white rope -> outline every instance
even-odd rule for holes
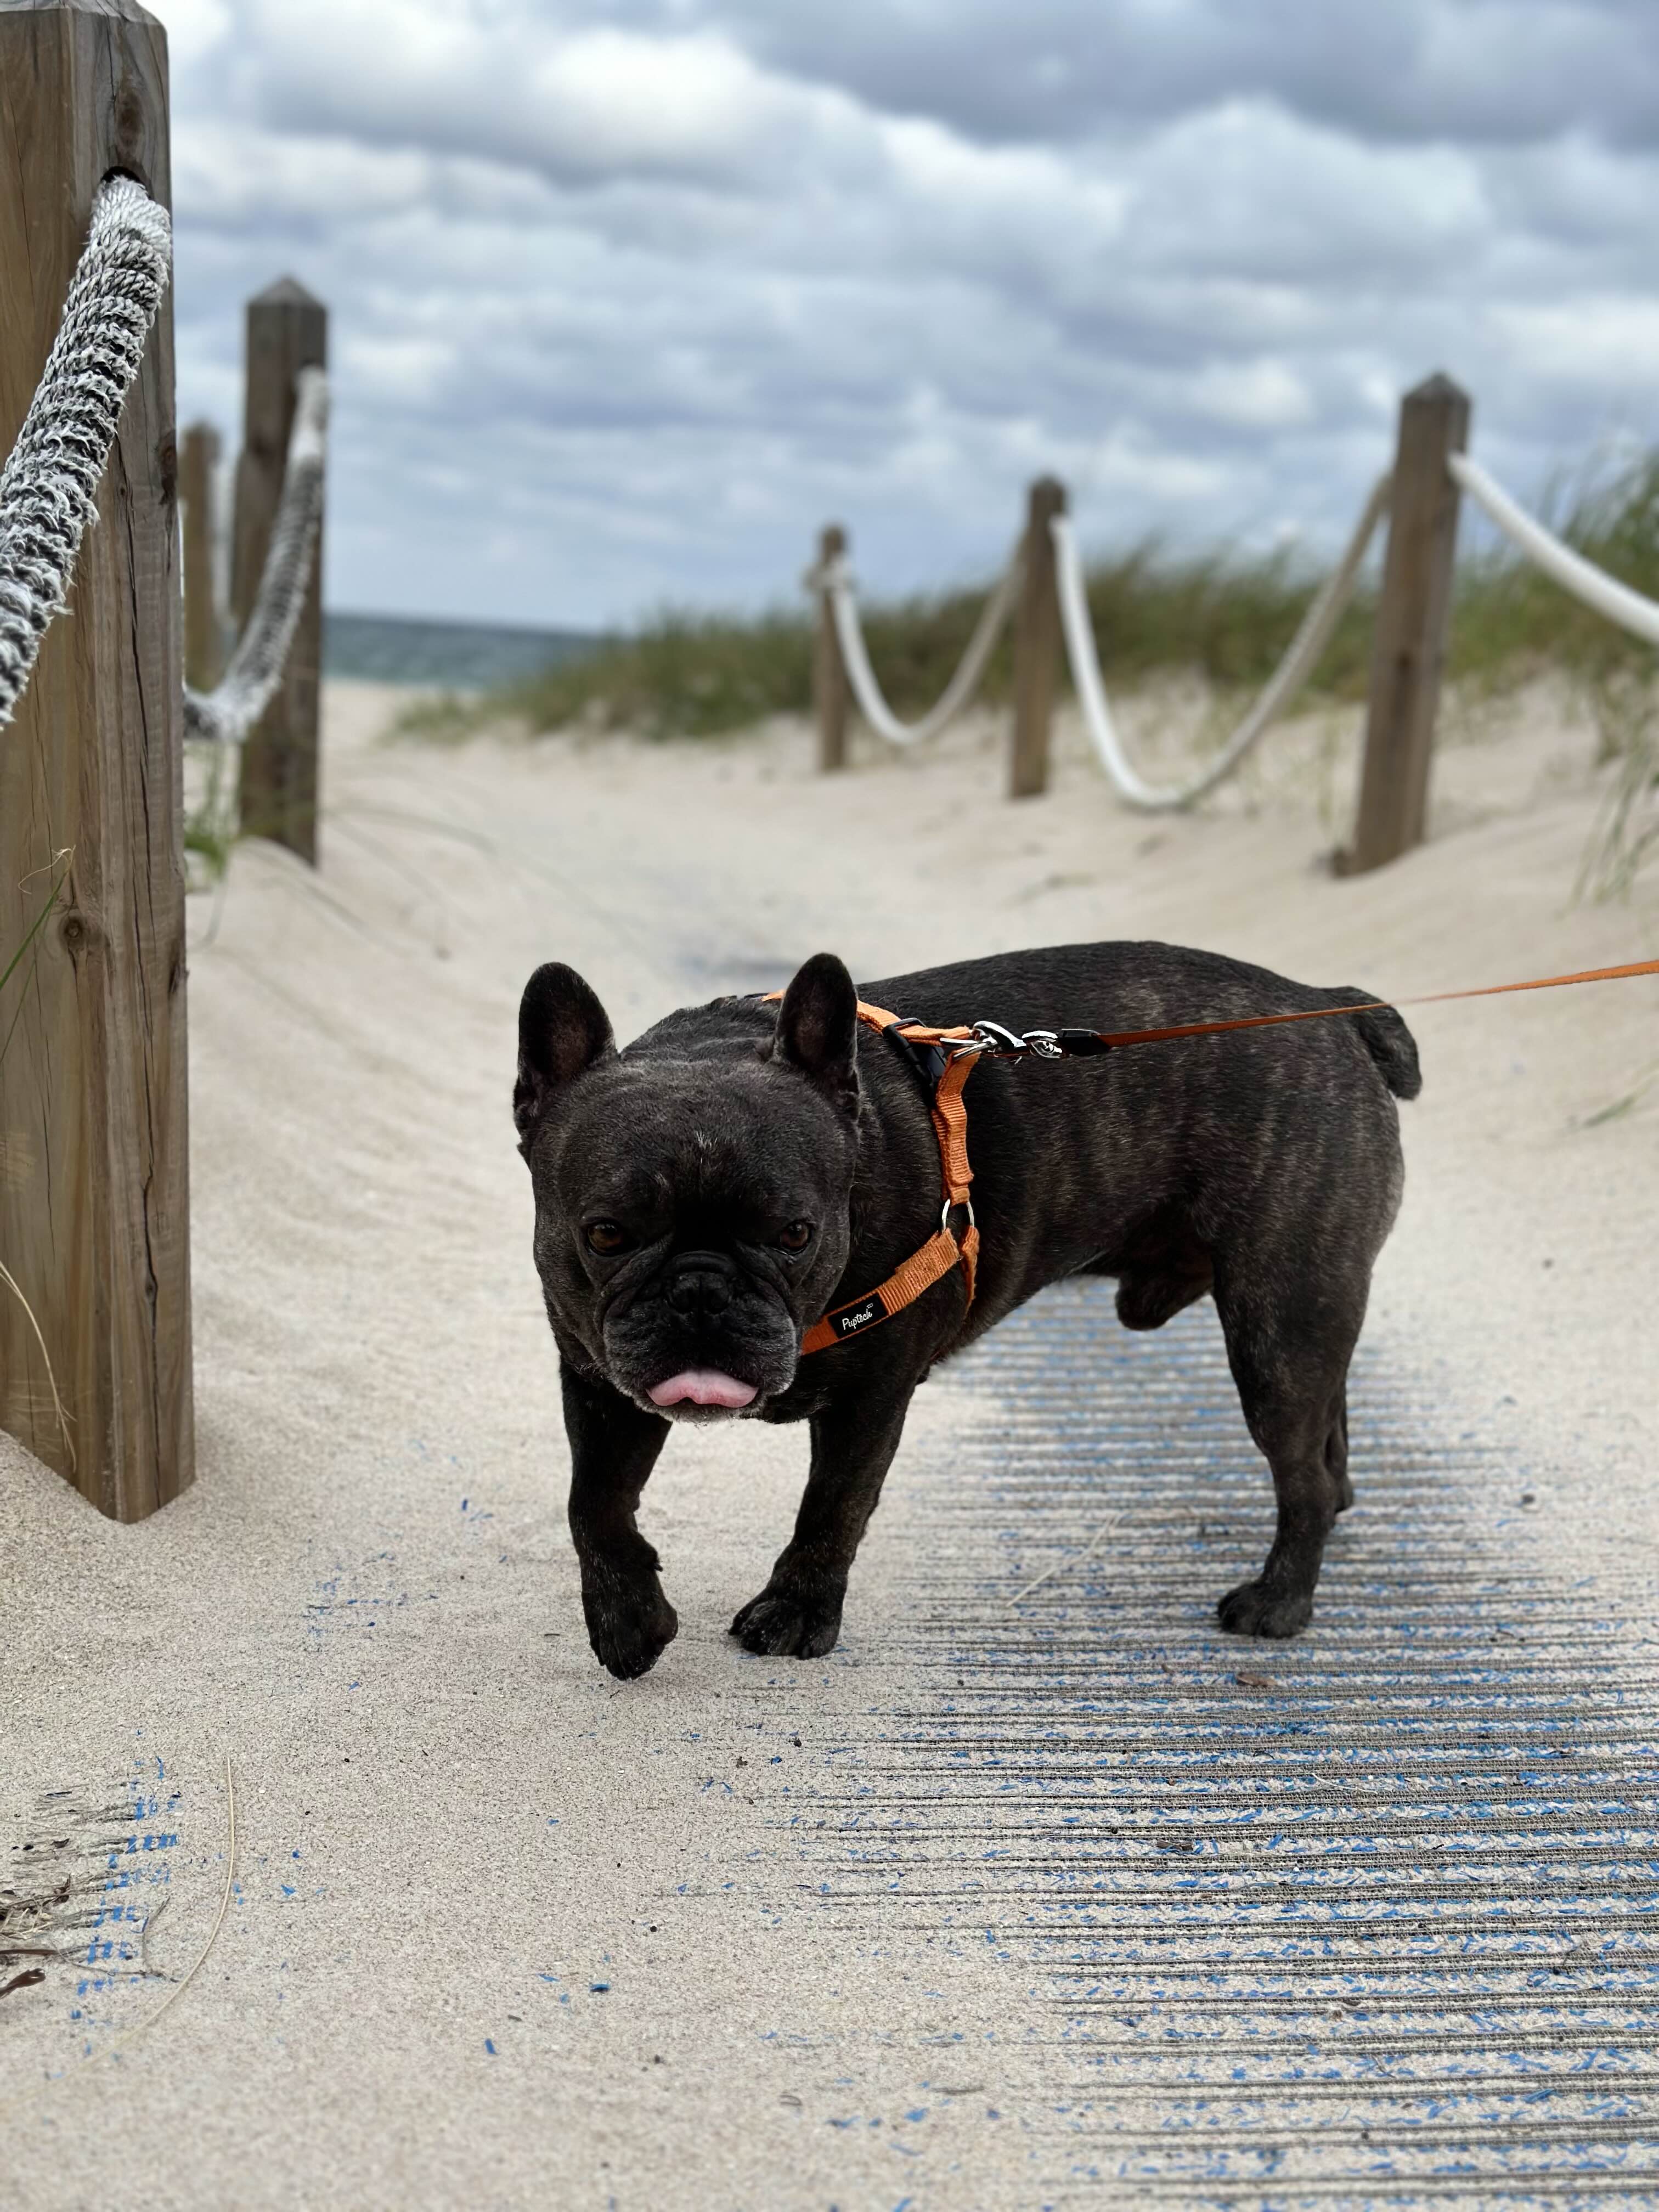
[[[21,431],[0,477],[0,728],[9,724],[34,665],[46,629],[64,605],[84,530],[95,519],[98,487],[118,427],[123,401],[136,375],[172,264],[169,215],[133,179],[118,176],[103,185],[94,200],[87,242],[73,275],[58,331]]]
[[[1659,645],[1659,605],[1617,580],[1571,549],[1524,512],[1482,468],[1462,453],[1448,456],[1449,470],[1461,488],[1471,495],[1516,548],[1565,590],[1607,619],[1653,645]]]
[[[258,720],[281,684],[287,657],[305,605],[320,520],[324,481],[328,397],[327,376],[318,368],[301,370],[280,501],[252,610],[221,682],[210,694],[185,690],[185,732],[191,738],[239,745]]]
[[[1062,628],[1075,690],[1086,726],[1105,770],[1126,803],[1144,811],[1172,811],[1188,806],[1232,774],[1312,672],[1351,597],[1367,549],[1388,504],[1390,480],[1386,475],[1376,483],[1340,562],[1312,601],[1279,665],[1250,709],[1212,763],[1182,784],[1157,787],[1146,783],[1129,761],[1118,736],[1107,698],[1088,609],[1083,564],[1069,517],[1062,514],[1052,519]]]
[[[1021,562],[1018,548],[988,597],[957,667],[933,708],[913,724],[900,723],[887,704],[872,671],[860,624],[852,574],[843,560],[837,558],[807,579],[827,592],[843,663],[859,709],[875,733],[890,744],[902,747],[925,742],[939,733],[971,699],[1012,607],[1020,579]]]

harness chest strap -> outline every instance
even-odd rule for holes
[[[801,1352],[805,1355],[847,1340],[898,1313],[954,1269],[962,1269],[969,1306],[974,1298],[979,1244],[978,1231],[972,1219],[969,1190],[973,1176],[967,1150],[967,1122],[963,1091],[977,1055],[967,1054],[949,1060],[936,1085],[929,1110],[940,1153],[944,1207],[940,1229],[874,1290],[827,1314],[802,1336]],[[902,1022],[887,1011],[860,1001],[857,1009],[859,1021],[879,1033],[896,1032],[902,1041],[929,1044],[970,1040],[972,1032],[965,1028],[948,1031]],[[952,1211],[968,1207],[969,1224],[959,1237],[950,1224]]]

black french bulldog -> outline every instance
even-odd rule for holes
[[[523,994],[514,1119],[535,1188],[535,1258],[558,1351],[573,1468],[569,1510],[592,1648],[617,1677],[644,1674],[678,1632],[635,1509],[673,1419],[809,1420],[811,1466],[793,1537],[731,1631],[752,1652],[818,1656],[836,1644],[849,1570],[921,1379],[1046,1284],[1081,1272],[1116,1277],[1118,1316],[1129,1328],[1153,1329],[1208,1291],[1214,1296],[1249,1431],[1273,1468],[1278,1530],[1261,1575],[1220,1600],[1220,1625],[1239,1633],[1287,1638],[1305,1626],[1334,1516],[1350,1504],[1346,1384],[1376,1258],[1397,1212],[1404,1177],[1395,1104],[1421,1088],[1414,1041],[1392,1009],[1040,1063],[987,1059],[967,1085],[968,1140],[981,1249],[975,1297],[956,1268],[882,1325],[802,1358],[803,1332],[881,1282],[939,1231],[942,1169],[927,1093],[908,1047],[859,1024],[855,988],[840,960],[821,953],[800,968],[778,1004],[735,998],[675,1012],[619,1053],[599,999],[568,967],[543,965]],[[1367,993],[1313,990],[1232,958],[1155,943],[1102,943],[1002,955],[869,984],[862,996],[913,1021],[1121,1030],[1363,1001]]]

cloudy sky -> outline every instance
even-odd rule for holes
[[[889,591],[984,574],[1012,534],[1030,477],[1061,474],[1090,543],[1333,542],[1387,457],[1399,390],[1443,367],[1475,395],[1475,450],[1523,494],[1602,441],[1659,430],[1659,8],[1650,0],[153,0],[173,40],[180,416],[238,424],[242,301],[279,273],[295,274],[330,304],[336,395],[327,591],[334,606],[580,625],[623,621],[660,602],[750,606],[789,597],[820,522],[845,520],[862,578]]]

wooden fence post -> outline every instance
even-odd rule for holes
[[[179,494],[183,509],[183,540],[185,683],[197,690],[211,690],[223,671],[223,643],[216,593],[214,483],[221,451],[218,432],[204,422],[188,427],[180,445]]]
[[[1425,833],[1437,711],[1450,611],[1460,495],[1446,459],[1466,446],[1470,410],[1469,397],[1447,377],[1437,374],[1405,395],[1401,404],[1390,498],[1388,544],[1374,635],[1359,808],[1353,847],[1336,858],[1337,872],[1352,875],[1383,865],[1422,842]]]
[[[1046,477],[1030,485],[1024,544],[1021,590],[1015,614],[1013,646],[1014,720],[1008,796],[1015,799],[1044,793],[1048,779],[1050,735],[1061,641],[1054,544],[1049,526],[1053,518],[1066,509],[1066,495],[1062,483]]]
[[[247,306],[244,443],[237,468],[232,593],[233,615],[239,633],[252,611],[280,499],[301,368],[326,366],[326,309],[298,283],[284,277],[255,297]],[[316,864],[323,528],[319,520],[307,594],[279,690],[244,746],[240,789],[242,827],[284,845],[313,865]]]
[[[12,726],[0,739],[0,969],[38,929],[0,996],[0,1256],[15,1287],[0,1277],[0,1422],[108,1516],[136,1520],[178,1494],[193,1478],[188,1224],[181,680],[171,297],[164,296],[98,493],[98,522],[83,538],[67,613],[52,624]],[[0,6],[0,454],[10,450],[56,332],[99,185],[113,168],[133,175],[164,205],[170,200],[167,45],[163,28],[133,0],[5,0]]]
[[[830,593],[821,582],[818,588],[818,619],[814,647],[812,677],[814,706],[818,734],[818,766],[823,773],[843,769],[847,764],[847,737],[849,708],[849,687],[836,627]],[[847,534],[840,526],[830,525],[821,531],[817,562],[820,572],[845,555]]]

